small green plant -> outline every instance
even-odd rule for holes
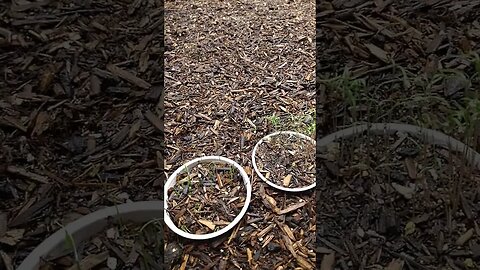
[[[353,122],[357,122],[359,117],[358,112],[358,104],[360,104],[360,101],[368,101],[368,103],[372,103],[373,99],[369,98],[367,85],[365,79],[353,78],[350,74],[350,72],[346,67],[343,74],[333,78],[325,80],[321,80],[333,94],[338,100],[339,97],[346,106],[346,109],[344,110],[343,125],[348,124],[349,113],[351,115]],[[332,123],[336,126],[337,126],[337,123]],[[336,122],[336,117],[334,119]]]
[[[82,270],[80,264],[80,259],[76,244],[74,238],[68,232],[64,227],[64,226],[57,222],[57,226],[58,225],[63,229],[65,230],[65,241],[65,245],[67,249],[72,250],[74,257],[75,265],[77,270]]]
[[[268,119],[271,125],[276,129],[280,127],[280,118],[276,115],[274,114],[270,116],[269,115]]]
[[[315,127],[316,112],[314,108],[307,111],[307,112],[296,114],[291,114],[285,115],[281,117],[274,114],[271,116],[267,117],[267,119],[272,126],[273,126],[275,131],[282,131],[289,130],[299,132],[311,136],[315,134],[315,130],[316,126]]]

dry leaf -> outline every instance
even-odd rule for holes
[[[247,259],[250,265],[252,265],[253,255],[251,250],[249,249],[251,248],[247,248]]]
[[[403,186],[396,183],[392,183],[392,187],[399,193],[405,197],[406,199],[410,199],[412,198],[415,191],[413,188]]]
[[[101,93],[101,80],[95,75],[91,75],[90,80],[90,94],[91,96],[95,96]]]
[[[469,269],[473,269],[475,266],[475,264],[471,258],[466,258],[468,259],[465,259],[463,263],[465,267]]]
[[[50,87],[53,81],[55,75],[53,71],[50,69],[46,69],[43,74],[39,85],[39,89],[41,93],[43,93],[47,91]]]
[[[372,55],[376,56],[377,58],[386,63],[389,63],[389,59],[386,52],[382,49],[372,44],[365,44],[365,45]]]
[[[405,163],[408,173],[409,177],[412,179],[417,179],[417,174],[416,165],[413,159],[409,158],[407,158],[405,159]]]
[[[286,187],[288,187],[291,181],[292,177],[293,176],[289,174],[289,175],[286,176],[283,180],[283,185]]]
[[[303,268],[301,269],[314,269],[315,267],[315,266],[302,256],[298,255],[297,257],[296,255],[296,260],[298,264]]]
[[[464,76],[456,75],[457,76],[452,76],[445,79],[443,83],[443,85],[444,95],[448,97],[452,96],[463,90],[468,88],[470,86],[470,82]]]
[[[186,266],[188,262],[189,256],[190,255],[186,254],[183,256],[183,260],[181,266],[180,265],[180,270],[186,270]]]
[[[50,118],[48,113],[44,111],[42,111],[37,115],[34,128],[32,132],[32,135],[40,135],[45,131],[47,130],[49,126],[49,122]]]
[[[201,219],[197,221],[199,222],[199,223],[206,226],[213,231],[214,230],[216,226],[213,222],[206,220]]]
[[[410,221],[405,225],[405,235],[407,236],[414,233],[415,231],[416,226],[414,222]]]
[[[7,245],[14,246],[22,239],[25,232],[25,229],[12,229],[14,230],[7,231],[4,236],[0,238],[0,243],[3,243]]]

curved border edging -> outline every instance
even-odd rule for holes
[[[374,133],[379,134],[385,133],[390,134],[397,132],[407,133],[424,141],[434,144],[446,147],[453,150],[455,152],[462,153],[466,152],[466,157],[468,161],[478,169],[480,169],[480,154],[470,147],[458,140],[441,132],[434,130],[408,124],[388,123],[372,123],[368,124],[364,124],[351,127],[344,129],[328,135],[318,140],[316,149],[317,155],[321,153],[322,148],[330,144],[340,138],[349,138],[367,130]]]
[[[164,186],[164,221],[167,226],[178,235],[185,238],[195,240],[205,240],[217,237],[232,229],[243,217],[247,211],[251,200],[252,187],[248,176],[244,169],[239,164],[232,160],[224,157],[216,156],[207,156],[196,158],[188,162],[181,166],[169,177]],[[241,174],[246,190],[246,197],[244,205],[241,211],[232,222],[225,227],[215,232],[206,234],[193,234],[185,232],[177,227],[173,222],[167,210],[168,208],[168,189],[175,185],[177,176],[179,174],[195,165],[205,161],[227,163],[234,166]]]
[[[265,136],[257,142],[252,152],[252,164],[255,171],[258,176],[265,182],[272,187],[283,191],[292,192],[301,192],[309,190],[316,186],[316,180],[311,184],[307,186],[295,188],[290,188],[281,186],[274,183],[265,178],[258,168],[256,162],[256,157],[255,159],[256,152],[260,144],[264,142],[265,140],[277,135],[284,134],[290,134],[312,142],[315,146],[316,141],[310,137],[304,134],[296,132],[290,131],[278,131],[280,132],[275,132]]]
[[[163,201],[143,201],[139,202],[126,203],[121,205],[104,208],[86,215],[60,229],[46,239],[29,254],[16,270],[38,270],[40,263],[40,258],[51,255],[55,256],[65,250],[65,238],[67,233],[71,235],[77,245],[103,230],[108,224],[108,218],[111,217],[117,220],[122,219],[122,221],[131,221],[137,223],[146,222],[153,219],[163,219]]]

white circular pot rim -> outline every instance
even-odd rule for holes
[[[109,217],[140,223],[149,221],[153,219],[162,219],[164,201],[140,201],[138,202],[132,202],[104,208],[86,215],[60,229],[40,243],[23,261],[16,270],[38,270],[40,265],[41,259],[51,255],[57,256],[60,251],[65,249],[65,238],[67,233],[74,239],[76,246],[82,242],[87,240],[107,227],[109,223]]]
[[[392,133],[395,132],[401,132],[410,134],[426,142],[451,148],[455,152],[463,153],[466,154],[467,161],[469,162],[478,169],[480,169],[480,154],[473,149],[462,142],[454,138],[439,131],[408,124],[394,123],[366,123],[352,126],[330,134],[318,140],[318,142],[316,146],[317,154],[321,154],[323,148],[340,138],[349,138],[367,130],[377,133],[388,132]]]
[[[253,167],[257,175],[265,182],[272,187],[283,191],[292,192],[301,192],[309,190],[316,186],[316,180],[311,184],[307,186],[292,188],[290,188],[278,185],[268,180],[259,170],[256,163],[256,153],[259,146],[261,144],[266,140],[272,137],[283,134],[290,134],[295,136],[309,141],[316,145],[316,141],[312,138],[304,134],[298,132],[290,131],[278,131],[265,136],[257,142],[252,152],[252,161]]]
[[[246,172],[239,164],[232,160],[221,156],[204,156],[192,160],[179,167],[167,180],[164,186],[164,220],[166,225],[174,232],[184,238],[195,240],[203,240],[215,238],[225,233],[230,230],[236,225],[237,225],[246,213],[250,204],[252,188],[249,178]],[[167,211],[168,207],[168,189],[175,184],[177,176],[188,168],[199,163],[203,163],[204,162],[211,162],[226,163],[234,166],[241,174],[246,190],[246,196],[243,208],[233,221],[225,227],[215,232],[206,234],[194,234],[188,233],[180,229],[174,224]]]

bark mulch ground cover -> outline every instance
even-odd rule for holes
[[[250,160],[254,144],[264,136],[285,126],[273,127],[290,116],[298,116],[311,124],[314,120],[310,114],[315,104],[314,81],[314,1],[233,1],[213,1],[166,1],[165,36],[166,48],[165,57],[166,77],[165,118],[167,151],[166,164],[169,173],[193,158],[205,155],[219,155],[232,159],[244,167],[252,182],[252,201],[244,219],[226,235],[209,241],[195,242],[180,238],[170,231],[166,231],[165,261],[174,269],[313,269],[315,264],[314,241],[315,236],[313,192],[301,194],[288,194],[271,189],[254,174]],[[282,121],[271,123],[278,118]]]
[[[480,84],[480,41],[479,1],[336,1],[322,1],[317,8],[317,34],[318,88],[317,111],[322,110],[326,113],[320,117],[320,128],[329,133],[360,122],[400,122],[432,128],[453,136],[479,150],[479,113],[478,91]],[[388,140],[369,147],[370,156],[362,157],[369,140],[345,142],[348,150],[339,151],[344,155],[333,167],[321,169],[318,174],[317,185],[317,242],[318,268],[323,269],[419,269],[480,269],[480,236],[478,216],[480,209],[479,173],[471,169],[466,169],[474,176],[464,177],[449,174],[462,167],[451,162],[449,149],[438,150],[423,144],[417,155],[409,157],[387,150],[397,138],[391,135]],[[388,166],[393,174],[387,179],[379,176],[380,169],[367,171],[362,163],[378,166]],[[427,169],[434,161],[438,167]],[[317,157],[317,163],[323,163],[324,159]],[[418,180],[411,179],[417,173]]]
[[[0,83],[0,208],[0,268],[14,269],[33,248],[63,225],[100,208],[130,201],[151,200],[162,200],[163,180],[160,176],[163,165],[162,124],[163,110],[159,107],[163,85],[163,25],[161,1],[106,1],[3,1],[0,5],[0,65],[2,76]],[[116,256],[112,249],[108,248],[110,256]]]
[[[163,238],[163,225],[161,220],[153,220],[143,224],[135,224],[127,223],[116,225],[112,224],[103,232],[93,236],[91,240],[78,248],[73,248],[75,244],[70,237],[66,239],[66,243],[70,248],[74,250],[73,254],[64,255],[56,258],[50,258],[45,260],[44,265],[39,269],[44,270],[66,269],[70,270],[79,269],[124,269],[128,270],[141,269],[163,269],[163,251],[164,247]]]

